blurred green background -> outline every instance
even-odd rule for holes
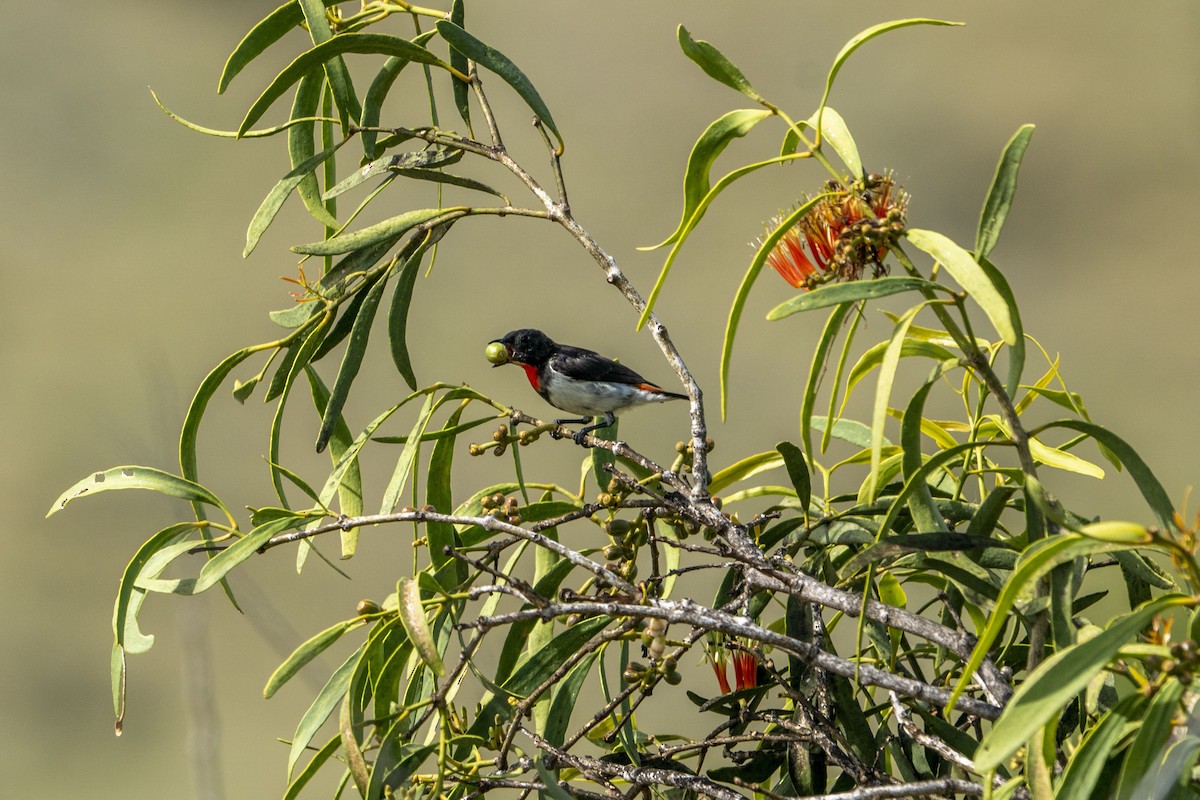
[[[0,799],[82,793],[94,798],[278,796],[282,791],[288,738],[314,687],[289,686],[269,703],[260,698],[265,678],[292,647],[369,596],[381,599],[412,560],[406,532],[366,532],[347,582],[316,562],[296,578],[290,554],[279,548],[234,576],[244,616],[216,592],[198,599],[150,598],[142,627],[160,637],[154,651],[131,660],[126,734],[113,738],[107,673],[112,600],[122,568],[139,544],[186,509],[150,495],[111,494],[42,520],[61,490],[95,469],[133,462],[176,470],[175,441],[185,405],[204,374],[229,352],[275,335],[264,312],[290,302],[278,277],[296,271],[286,245],[320,237],[294,200],[248,262],[240,258],[246,223],[269,187],[288,170],[281,139],[237,143],[199,136],[168,120],[150,100],[147,84],[177,113],[213,128],[235,128],[249,102],[304,43],[301,33],[238,78],[224,98],[213,92],[222,63],[239,38],[273,3],[117,2],[80,4],[32,3],[8,9],[0,100],[9,120],[0,133],[7,201],[0,219],[10,323],[2,345],[7,452],[2,469],[10,512],[3,533],[0,681]],[[911,194],[910,224],[943,231],[968,246],[999,152],[1020,123],[1038,124],[1021,173],[1017,202],[994,257],[1018,294],[1026,330],[1063,358],[1064,372],[1094,418],[1132,442],[1175,498],[1200,476],[1195,306],[1200,287],[1190,206],[1200,171],[1200,8],[1185,0],[1147,4],[1040,3],[1009,3],[472,3],[467,25],[515,60],[538,85],[568,143],[565,167],[574,212],[646,293],[665,255],[634,250],[661,240],[678,222],[682,165],[704,126],[746,99],[708,79],[677,50],[676,23],[721,47],[764,95],[802,119],[815,107],[829,62],[848,38],[870,24],[907,15],[964,20],[966,28],[911,28],[869,43],[844,69],[830,101],[851,125],[869,169],[892,168]],[[490,371],[481,357],[484,343],[516,326],[540,326],[561,340],[612,352],[660,383],[671,377],[648,336],[633,334],[634,315],[581,251],[553,226],[524,219],[460,224],[419,291],[412,319],[418,380],[464,382],[535,413],[546,413],[515,370]],[[717,357],[728,306],[764,221],[825,179],[813,165],[764,172],[723,196],[682,254],[657,310],[707,391],[719,465],[795,437],[798,398],[819,318],[766,323],[761,315],[792,292],[772,274],[757,285],[737,343],[730,421],[717,420]],[[270,487],[262,460],[270,411],[255,398],[240,408],[222,391],[202,432],[201,477],[234,505],[266,500]],[[1126,476],[1104,482],[1050,479],[1068,505],[1108,516],[1148,518]],[[379,343],[346,412],[354,429],[406,392]],[[629,416],[621,432],[660,459],[686,430],[686,416],[675,406]],[[513,150],[548,181],[544,151],[526,127],[529,112],[495,79],[488,82]],[[302,462],[316,432],[315,418],[298,393],[285,455]],[[777,137],[734,143],[721,167],[769,156]],[[576,453],[548,446],[529,458],[533,470],[575,469]],[[368,509],[381,489],[395,452],[382,448],[368,464]],[[463,488],[477,475],[505,475],[506,464],[468,463]],[[861,340],[884,338],[891,325],[875,314]]]

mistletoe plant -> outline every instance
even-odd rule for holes
[[[83,495],[142,488],[188,501],[191,513],[147,539],[122,575],[115,608],[112,683],[119,732],[125,714],[126,659],[151,647],[137,620],[148,596],[223,590],[236,567],[292,549],[300,565],[330,535],[350,559],[368,527],[378,536],[412,528],[414,564],[351,616],[301,643],[265,683],[268,698],[322,652],[341,652],[340,661],[297,724],[285,762],[289,799],[323,771],[362,797],[471,798],[499,789],[548,797],[926,797],[1191,797],[1200,733],[1191,682],[1200,669],[1196,524],[1184,521],[1147,465],[1123,439],[1092,421],[1046,352],[1023,330],[1013,289],[990,257],[1011,205],[1032,126],[1021,126],[1003,151],[970,249],[933,230],[909,226],[915,209],[891,172],[867,169],[843,117],[828,103],[838,74],[859,46],[904,26],[954,24],[930,19],[895,20],[862,31],[836,54],[817,107],[801,119],[765,98],[717,48],[678,29],[683,54],[752,104],[723,114],[700,135],[685,166],[682,217],[647,300],[571,211],[563,168],[565,138],[532,81],[503,53],[467,29],[462,1],[443,11],[392,0],[369,0],[351,11],[335,0],[291,0],[252,28],[225,63],[220,90],[297,26],[313,43],[272,79],[234,132],[213,131],[170,116],[209,135],[285,140],[292,167],[267,194],[247,229],[246,256],[294,193],[324,233],[290,249],[302,257],[294,305],[269,315],[284,333],[231,354],[203,379],[187,410],[179,443],[180,474],[131,465],[95,473],[64,492],[50,512]],[[581,436],[584,481],[524,474],[519,453],[527,446],[576,448],[567,431],[451,380],[418,389],[409,351],[426,345],[406,326],[421,267],[446,235],[468,233],[477,217],[525,217],[562,227],[629,303],[687,392],[690,425],[671,464],[656,462],[630,441]],[[801,292],[769,313],[771,321],[825,308],[828,316],[809,367],[798,437],[772,450],[713,462],[702,391],[653,306],[690,237],[727,188],[769,166],[814,161],[794,207],[770,220],[730,308],[719,368],[724,415],[735,340],[749,293],[767,264]],[[238,402],[260,392],[277,410],[263,440],[274,496],[254,501],[248,520],[202,484],[196,446],[209,405],[228,382]],[[1058,471],[1105,477],[1097,458],[1126,473],[1144,496],[1150,523],[1101,520],[1061,505],[1051,490]],[[413,393],[364,425],[344,413],[385,298],[390,355]],[[517,94],[531,109],[550,167],[536,171],[512,157],[485,87]],[[320,417],[314,447],[332,455],[328,471],[282,463],[283,420],[304,383]],[[513,467],[465,498],[451,490],[455,457],[511,453]],[[774,125],[779,154],[712,177],[713,166],[731,143]],[[871,301],[891,295],[913,297],[884,340],[857,347]],[[368,446],[396,454],[383,495],[365,498],[359,457]],[[399,91],[428,94],[427,118],[394,118],[388,100]],[[870,420],[848,418],[846,401],[873,377]],[[896,380],[902,359],[927,365],[927,378],[906,395]],[[955,400],[956,419],[936,419],[925,412],[934,391]],[[356,85],[344,57],[374,57],[371,83]],[[394,214],[378,224],[355,226],[362,209],[391,202]],[[290,92],[288,121],[273,127],[253,127]],[[1059,410],[1063,418],[1032,426],[1026,413],[1034,406]],[[436,101],[448,83],[457,117],[448,127]],[[428,207],[406,208],[420,182],[434,184]],[[685,668],[709,661],[716,679]],[[499,424],[482,442],[475,428]],[[647,711],[670,700],[672,713]]]

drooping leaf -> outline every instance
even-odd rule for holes
[[[682,217],[676,231],[660,243],[640,250],[658,249],[678,241],[683,235],[696,212],[702,200],[710,191],[710,172],[717,159],[735,138],[744,137],[760,122],[771,115],[770,111],[763,109],[739,109],[728,112],[709,125],[694,144],[689,156],[684,176]]]
[[[429,392],[399,457],[391,478],[385,491],[380,514],[390,514],[399,503],[401,495],[407,483],[417,453],[420,440],[436,407],[436,396]]]
[[[947,705],[948,709],[952,708],[969,683],[972,676],[1009,620],[1009,615],[1017,600],[1031,583],[1046,574],[1058,564],[1096,553],[1128,548],[1126,545],[1108,543],[1077,534],[1064,534],[1059,536],[1044,538],[1029,546],[1021,555],[997,599],[996,604],[955,686]]]
[[[667,277],[675,260],[687,238],[703,217],[711,203],[727,188],[737,180],[766,166],[782,163],[803,156],[782,156],[742,166],[726,174],[703,196],[690,217],[683,222],[678,238],[671,247],[639,318],[637,329],[641,329],[649,319]]]
[[[1168,680],[1157,688],[1148,705],[1140,727],[1124,758],[1116,796],[1117,800],[1141,800],[1148,796],[1147,787],[1144,783],[1145,778],[1152,773],[1161,760],[1177,714],[1180,710],[1180,701],[1185,687],[1177,680]]]
[[[426,483],[426,504],[441,513],[450,513],[453,508],[453,496],[451,482],[456,439],[453,435],[436,440],[430,459]],[[457,539],[453,524],[429,521],[425,525],[431,563],[439,570],[453,559],[445,550],[455,546]],[[462,404],[451,413],[442,429],[452,429],[457,426],[466,405]],[[465,563],[455,560],[457,566],[457,583],[466,578]]]
[[[555,136],[558,142],[557,154],[561,156],[564,149],[564,143],[548,108],[529,79],[507,56],[478,39],[459,26],[448,20],[439,20],[435,26],[439,34],[452,48],[478,64],[496,74],[517,92],[539,119]]]
[[[924,302],[906,311],[895,326],[892,337],[885,351],[880,364],[872,416],[871,471],[868,483],[870,500],[874,500],[878,490],[883,485],[880,479],[880,469],[888,407],[904,341],[908,328],[917,314],[926,306]]]
[[[329,99],[336,105],[343,135],[349,137],[351,124],[361,116],[361,110],[349,71],[341,54],[320,59],[326,75],[327,95],[326,114],[330,113],[328,107]],[[312,43],[318,47],[334,40],[334,34],[322,0],[296,0],[303,13]],[[331,146],[332,125],[323,123],[326,138],[325,147]]]
[[[1017,303],[1011,288],[1002,272],[993,265],[987,258],[977,257],[979,265],[1008,307],[1010,320],[1014,330],[1015,341],[1009,345],[1008,355],[1009,361],[1005,389],[1010,398],[1015,398],[1024,368],[1026,353],[1025,337]]]

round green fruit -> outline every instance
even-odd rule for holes
[[[500,365],[508,362],[508,351],[505,345],[498,342],[492,342],[487,347],[485,351],[485,356],[487,361],[495,365]]]

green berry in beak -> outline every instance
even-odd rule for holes
[[[505,345],[499,342],[491,342],[485,350],[485,356],[488,361],[496,366],[505,364],[508,360],[509,356],[507,348]]]

